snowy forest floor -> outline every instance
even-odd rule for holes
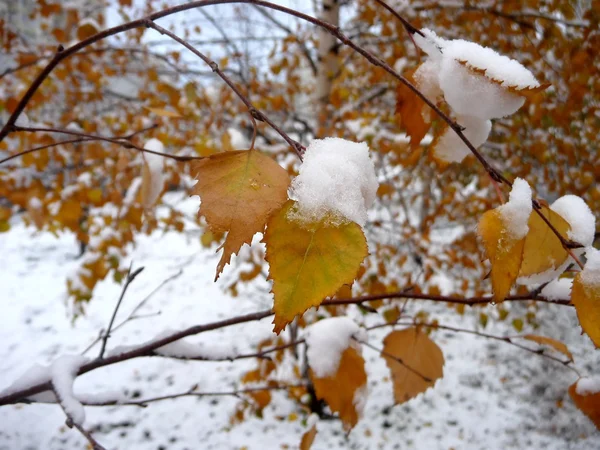
[[[591,422],[575,408],[566,391],[577,375],[559,364],[498,341],[490,341],[474,335],[437,331],[431,336],[443,350],[446,362],[443,379],[432,389],[405,404],[393,407],[392,389],[384,360],[374,350],[363,349],[369,375],[369,394],[363,418],[349,435],[344,434],[340,421],[320,421],[313,449],[600,449],[600,434]],[[47,364],[61,354],[80,354],[107,325],[122,287],[110,280],[100,283],[84,316],[71,320],[65,301],[65,277],[80,265],[73,236],[38,233],[15,220],[11,231],[0,236],[0,278],[2,310],[0,322],[0,390],[5,388],[35,363]],[[231,396],[175,399],[150,404],[146,409],[132,406],[86,407],[86,428],[108,449],[268,449],[297,448],[305,428],[302,415],[283,393],[273,393],[273,402],[264,410],[263,418],[252,417],[237,426],[229,423],[239,399]],[[161,332],[236,316],[270,307],[271,297],[260,289],[243,291],[236,299],[222,292],[223,281],[212,283],[217,259],[214,251],[201,249],[197,233],[182,234],[157,232],[150,236],[141,236],[130,256],[136,267],[146,267],[128,290],[116,323],[125,318],[138,303],[168,277],[182,270],[182,274],[161,288],[140,312],[151,316],[128,323],[109,339],[109,348],[149,341]],[[230,362],[188,362],[157,358],[142,358],[96,370],[77,379],[74,392],[97,393],[116,390],[139,399],[184,391],[197,383],[200,391],[231,391],[240,387],[240,374],[255,367],[253,359]],[[81,435],[65,426],[65,415],[57,405],[35,404],[0,407],[0,450],[33,449],[82,449],[87,445]],[[563,340],[568,345],[583,376],[600,372],[600,357],[586,336],[582,336],[573,309],[542,304],[537,316],[541,326],[535,330],[526,325],[523,331]],[[230,345],[246,351],[271,334],[271,318],[203,334],[188,341],[219,347]],[[460,314],[444,305],[411,301],[408,313],[425,310],[443,324],[478,330],[478,312],[494,313],[494,305]],[[501,335],[515,335],[511,320],[525,314],[522,306],[514,305],[507,321],[490,321],[485,332]],[[183,201],[179,206],[193,215],[199,203],[196,198]],[[388,329],[369,333],[369,342],[378,345]],[[361,319],[371,324],[382,322],[372,314]],[[291,412],[297,412],[299,419],[289,420]],[[97,355],[97,345],[88,355]],[[353,307],[349,313],[361,317]]]

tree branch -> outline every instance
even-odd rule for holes
[[[135,279],[144,269],[143,266],[139,268],[132,272],[133,261],[132,261],[129,268],[126,279],[119,298],[114,309],[114,310],[107,329],[102,338],[102,343],[98,358],[101,359],[103,358],[107,343],[118,311],[125,294],[129,286]]]

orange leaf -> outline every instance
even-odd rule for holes
[[[526,277],[545,272],[552,269],[556,269],[562,265],[567,259],[569,255],[562,245],[561,241],[545,222],[537,213],[532,213],[528,222],[529,231],[525,239],[523,254],[523,258],[519,273],[519,277]],[[543,207],[541,212],[560,233],[566,239],[571,226],[558,214],[546,207]]]
[[[308,431],[303,434],[300,445],[300,450],[310,450],[311,447],[315,439],[317,432],[316,426],[314,424]]]
[[[600,430],[600,390],[597,390],[599,384],[597,379],[583,379],[579,379],[579,380],[569,387],[569,394],[577,407],[579,409],[595,424],[598,430]],[[584,383],[588,384],[588,380],[594,383],[596,388],[589,392],[583,385]]]
[[[507,232],[500,211],[496,210],[487,211],[481,218],[478,225],[478,232],[482,239],[487,255],[492,267],[491,272],[491,277],[495,302],[502,302],[508,295],[512,286],[517,279],[522,261],[525,239],[513,239]]]
[[[528,334],[521,337],[522,338],[535,342],[541,345],[547,345],[552,347],[552,348],[568,357],[570,361],[573,361],[573,356],[564,343],[548,337]]]
[[[80,40],[84,40],[98,33],[99,30],[94,22],[87,20],[83,20],[77,29],[77,38]]]
[[[262,232],[269,217],[283,205],[287,198],[287,191],[290,181],[288,173],[272,159],[256,150],[234,151],[213,155],[196,163],[194,167],[198,181],[191,194],[200,196],[201,200],[199,215],[203,215],[214,233],[229,232],[222,246],[223,254],[217,266],[216,281],[233,254],[237,253],[244,243],[250,244],[255,233]]]
[[[434,386],[435,382],[443,376],[444,357],[440,348],[425,334],[416,327],[393,331],[385,337],[382,355],[391,371],[394,390],[394,396],[396,404],[401,404],[415,397],[419,394]]]
[[[600,269],[592,267],[592,262],[597,265],[600,258],[600,251],[594,251],[591,248],[587,253],[588,260],[583,270],[575,278],[573,282],[571,294],[571,300],[575,307],[580,324],[584,332],[590,337],[596,348],[600,348]]]
[[[342,354],[336,374],[322,378],[316,378],[311,368],[309,371],[317,398],[325,401],[333,412],[338,412],[346,431],[350,431],[355,426],[359,419],[366,394],[366,384],[367,378],[364,366],[364,360],[358,351],[352,347],[348,347]]]
[[[403,83],[399,83],[397,87],[396,96],[396,114],[400,116],[401,124],[404,128],[410,137],[410,144],[413,149],[417,147],[426,134],[430,127],[431,123],[425,120],[423,113],[426,107],[425,102],[407,86]],[[414,85],[415,83],[413,76],[414,71],[411,71],[404,77]]]

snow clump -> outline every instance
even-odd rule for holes
[[[364,332],[357,323],[348,317],[342,316],[323,319],[307,327],[304,336],[307,346],[307,353],[308,363],[317,378],[321,378],[333,376],[337,373],[342,353],[350,346],[354,345],[353,336],[359,339],[363,338]]]
[[[576,390],[577,394],[584,396],[600,393],[600,376],[594,376],[581,378],[577,381]]]
[[[327,138],[320,140],[313,140],[304,154],[304,160],[299,170],[299,174],[291,183],[290,198],[297,202],[297,207],[291,214],[293,219],[303,222],[317,222],[329,216],[335,222],[353,221],[363,227],[367,219],[367,210],[375,201],[378,185],[374,165],[369,156],[369,146],[365,143],[358,143],[339,138]]]
[[[540,84],[531,72],[517,61],[500,54],[493,49],[460,39],[454,40],[443,39],[430,29],[422,29],[423,36],[415,34],[414,38],[417,45],[429,56],[413,75],[417,86],[429,100],[434,102],[443,97],[457,122],[465,128],[464,134],[476,148],[487,140],[491,127],[490,119],[506,117],[517,111],[524,103],[525,99],[518,91],[540,88]],[[448,128],[441,137],[436,140],[434,149],[437,159],[446,162],[460,162],[469,152],[468,147]]]
[[[529,218],[532,212],[532,192],[528,182],[518,177],[514,182],[510,193],[508,202],[497,208],[507,229],[507,231],[511,238],[517,240],[524,238],[527,234],[529,230],[528,224]]]
[[[583,269],[580,274],[580,279],[583,284],[589,286],[596,285],[600,285],[600,251],[590,246],[586,248],[586,256],[587,260]]]

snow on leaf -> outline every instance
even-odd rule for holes
[[[483,243],[487,257],[492,265],[491,278],[495,301],[500,302],[505,299],[516,280],[521,266],[526,236],[529,230],[528,223],[532,211],[531,190],[526,181],[516,178],[507,203],[493,210],[485,212],[478,223],[478,233]]]
[[[334,295],[341,286],[353,282],[363,260],[368,254],[366,239],[359,225],[350,221],[339,224],[331,223],[328,216],[314,223],[297,222],[296,215],[297,202],[289,201],[269,220],[263,241],[266,245],[266,259],[269,264],[269,277],[273,282],[272,291],[274,295],[274,332],[278,333],[297,316],[311,307],[320,305],[326,297]]]
[[[155,204],[163,189],[164,185],[164,157],[150,153],[142,153],[143,162],[141,188],[140,189],[141,202],[145,209],[150,208]],[[164,149],[163,143],[154,137],[145,143],[144,148],[150,150],[163,153]]]
[[[286,171],[271,158],[256,150],[234,151],[213,155],[196,163],[195,167],[198,181],[193,190],[193,195],[199,195],[201,199],[199,214],[205,217],[213,233],[229,232],[222,246],[223,254],[217,266],[215,281],[230,261],[232,254],[236,254],[244,243],[250,244],[255,233],[262,232],[269,217],[283,205],[287,198],[287,190],[290,180]]]
[[[357,323],[348,317],[344,316],[339,316],[323,319],[318,321],[307,328],[304,335],[307,345],[307,353],[308,363],[316,376],[320,378],[334,375],[338,369],[342,352],[350,346],[352,337],[359,337],[361,330]]]
[[[571,294],[571,300],[575,307],[580,324],[584,332],[590,337],[596,348],[600,348],[600,251],[590,247],[586,251],[587,261],[583,270],[574,278]]]
[[[528,334],[523,336],[521,338],[535,342],[541,345],[546,345],[551,347],[568,357],[570,361],[573,361],[573,356],[566,345],[563,343],[554,339],[548,337]]]
[[[316,397],[325,401],[331,410],[338,413],[346,431],[350,431],[357,423],[362,413],[366,391],[367,376],[364,368],[365,362],[359,351],[353,345],[343,351],[337,371],[334,375],[321,378],[317,377],[310,368],[309,372],[315,391]]]
[[[416,327],[393,331],[384,338],[382,356],[391,372],[393,384],[395,404],[401,404],[415,397],[419,394],[434,386],[435,382],[443,376],[444,357],[440,348],[425,334]]]
[[[487,211],[481,218],[478,225],[478,233],[481,238],[484,245],[487,256],[491,264],[491,278],[495,302],[502,302],[508,295],[517,278],[522,260],[525,239],[514,239],[508,234],[500,213],[496,208],[495,210]]]
[[[519,277],[528,277],[532,275],[539,274],[552,270],[552,272],[558,268],[566,261],[569,256],[568,252],[564,248],[560,240],[544,220],[536,213],[530,215],[528,223],[529,230],[525,239],[523,258],[519,273]],[[543,207],[541,212],[561,235],[566,239],[570,228],[569,223],[558,214],[547,207]],[[556,277],[551,274],[550,280],[544,280],[549,281]]]
[[[585,385],[590,384],[587,378],[582,378],[569,387],[569,394],[578,409],[584,413],[596,426],[600,431],[600,381],[596,379],[592,380],[595,388],[591,390],[587,389],[582,389],[580,385]]]
[[[373,162],[369,155],[369,146],[365,143],[358,143],[338,138],[327,138],[312,141],[304,154],[304,160],[299,170],[299,175],[293,180],[290,194],[290,198],[298,202],[298,207],[295,213],[298,220],[310,223],[319,221],[327,216],[333,222],[353,221],[363,226],[367,219],[367,210],[374,202],[378,187],[378,183]]]
[[[396,92],[396,114],[400,117],[401,126],[405,129],[408,136],[410,136],[410,144],[412,149],[416,149],[430,128],[431,122],[425,118],[424,113],[427,106],[423,100],[407,86],[403,83],[399,83]],[[410,72],[404,75],[406,79],[420,88],[414,79],[413,74]]]

